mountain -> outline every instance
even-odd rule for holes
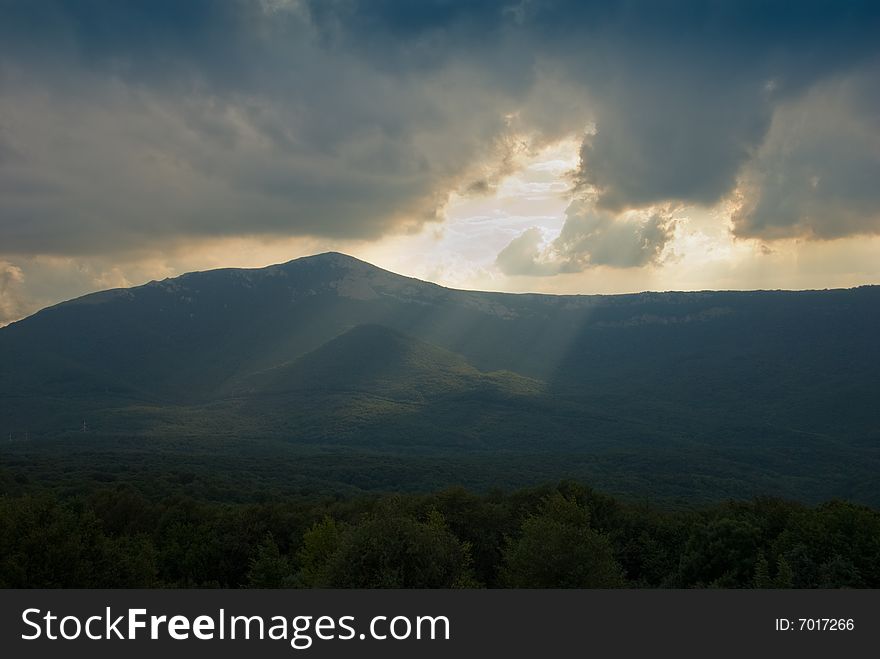
[[[0,330],[0,431],[47,442],[63,439],[68,447],[100,438],[138,437],[145,441],[279,441],[288,447],[354,447],[396,457],[413,452],[455,461],[483,454],[492,469],[507,459],[517,484],[539,467],[552,476],[585,472],[611,490],[624,481],[628,493],[656,487],[683,497],[696,490],[727,496],[770,490],[795,497],[840,496],[878,502],[880,489],[873,474],[880,465],[880,346],[880,286],[844,290],[665,293],[563,296],[458,291],[394,274],[342,254],[327,253],[261,269],[228,269],[194,273],[133,288],[104,291],[59,304]]]
[[[306,395],[325,392],[363,392],[371,396],[398,401],[419,402],[445,395],[450,392],[469,393],[482,389],[513,394],[531,394],[539,392],[538,382],[510,373],[483,373],[474,368],[461,356],[418,340],[381,325],[362,324],[346,331],[291,363],[254,374],[243,382],[245,395]]]
[[[386,443],[390,435],[410,430],[415,434],[404,442],[411,444],[423,443],[430,437],[431,444],[450,444],[450,439],[459,435],[461,428],[448,428],[451,416],[467,408],[476,408],[483,415],[491,407],[509,407],[511,413],[518,402],[540,393],[542,383],[510,372],[482,373],[460,356],[380,325],[365,324],[356,326],[290,363],[255,374],[241,381],[229,402],[237,403],[239,416],[260,420],[265,432],[308,433],[311,439],[326,442],[368,442],[378,433]]]

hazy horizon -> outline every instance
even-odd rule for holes
[[[786,292],[804,292],[828,290],[843,290],[880,285],[871,283],[835,287],[794,289],[790,288],[716,289],[664,289],[623,291],[614,293],[594,293],[590,292],[568,293],[547,293],[539,291],[511,291],[448,286],[440,282],[433,282],[390,270],[343,252],[332,250],[325,252],[318,252],[301,256],[285,261],[259,266],[236,267],[222,266],[205,270],[196,270],[184,272],[159,279],[153,279],[121,286],[98,289],[58,301],[40,308],[21,318],[0,322],[0,328],[26,318],[44,309],[94,293],[110,290],[120,290],[139,287],[155,282],[198,273],[229,269],[257,270],[284,265],[298,260],[334,254],[353,258],[396,275],[414,278],[424,282],[438,285],[448,289],[465,292],[482,293],[496,293],[516,295],[591,296],[634,295],[657,293],[739,292],[781,291]]]

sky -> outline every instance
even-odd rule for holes
[[[394,271],[458,288],[521,292],[598,293],[674,290],[847,287],[880,282],[880,5],[874,2],[739,0],[500,0],[77,0],[0,0],[0,326],[79,294],[217,267],[258,267],[335,249]]]

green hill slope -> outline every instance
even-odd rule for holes
[[[490,465],[506,461],[508,473],[528,473],[541,463],[546,479],[575,466],[614,490],[613,481],[662,484],[669,491],[759,492],[773,490],[788,495],[844,496],[867,501],[880,501],[876,472],[880,467],[880,286],[847,290],[666,293],[601,296],[516,295],[453,290],[391,273],[333,252],[256,270],[217,270],[86,296],[42,311],[0,330],[0,433],[39,442],[63,438],[69,447],[94,437],[191,442],[282,442],[284,446],[355,447],[397,457],[408,451],[466,462],[481,452]]]

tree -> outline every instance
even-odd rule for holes
[[[607,538],[590,527],[589,512],[574,500],[557,493],[544,499],[537,513],[530,515],[522,524],[520,537],[509,539],[504,553],[505,563],[502,580],[510,587],[529,588],[607,588],[623,586],[625,582],[621,567],[615,559],[611,545]]]
[[[755,572],[753,582],[753,587],[759,589],[767,589],[773,587],[773,582],[771,579],[769,571],[769,564],[765,556],[763,551],[759,550],[755,565]]]
[[[276,588],[291,587],[294,582],[293,575],[289,561],[280,551],[271,533],[267,533],[263,541],[257,548],[256,554],[251,560],[247,578],[248,586],[252,588]]]
[[[326,516],[322,521],[313,525],[303,536],[303,544],[298,554],[300,566],[299,580],[302,585],[316,587],[330,580],[326,572],[327,571],[330,557],[338,550],[344,529],[333,518]]]
[[[431,510],[424,522],[385,506],[354,527],[348,527],[339,534],[336,549],[326,553],[323,562],[316,550],[322,545],[331,550],[333,542],[333,529],[328,523],[316,530],[319,535],[308,537],[302,559],[314,560],[311,567],[304,570],[303,575],[311,574],[313,579],[308,585],[320,587],[353,588],[436,588],[469,587],[477,585],[472,576],[469,546],[459,541],[449,530],[441,514]]]
[[[839,555],[835,555],[820,567],[820,588],[855,588],[864,587],[864,583],[858,569],[851,560]]]
[[[779,556],[777,560],[777,567],[776,576],[774,580],[774,588],[789,589],[793,587],[794,577],[792,569],[789,563],[784,556]]]
[[[725,510],[701,523],[697,522],[693,529],[682,554],[680,569],[683,585],[724,588],[737,588],[748,587],[753,584],[756,568],[755,562],[760,545],[760,530],[750,515],[737,515],[736,511]]]

